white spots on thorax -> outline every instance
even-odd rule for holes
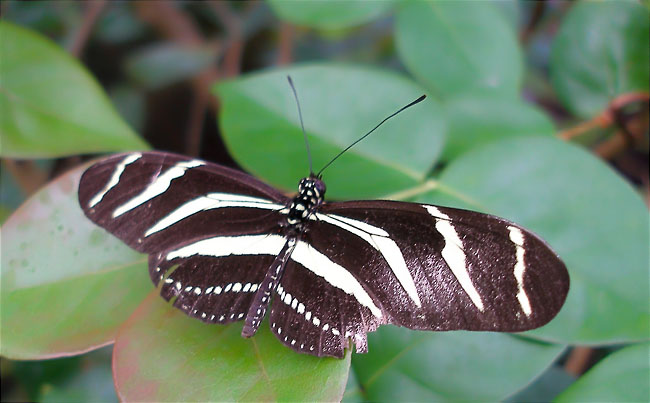
[[[517,298],[524,313],[527,317],[532,313],[532,309],[524,287],[523,277],[526,268],[525,259],[524,236],[522,231],[518,228],[514,226],[508,226],[510,240],[515,244],[516,250],[516,262],[514,268],[514,276],[517,281],[518,289]]]
[[[88,207],[91,208],[98,204],[109,191],[118,184],[121,176],[124,171],[126,166],[138,160],[142,155],[139,153],[134,153],[126,156],[121,162],[117,164],[113,173],[111,177],[103,189],[94,196],[89,202]]]
[[[472,282],[468,272],[465,252],[463,243],[460,238],[449,217],[434,206],[426,205],[422,205],[436,221],[435,228],[441,234],[445,242],[441,255],[464,290],[470,298],[472,302],[480,311],[484,311],[482,300],[478,292]]]
[[[143,204],[166,191],[169,187],[172,180],[183,176],[188,169],[200,166],[205,164],[203,161],[195,160],[179,162],[160,175],[156,176],[143,192],[138,195],[116,209],[114,211],[112,215],[115,218]]]

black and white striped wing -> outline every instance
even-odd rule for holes
[[[241,319],[274,257],[256,254],[254,246],[237,243],[237,249],[216,248],[224,256],[190,256],[167,259],[168,254],[206,239],[222,236],[224,245],[233,240],[242,240],[241,235],[262,236],[278,230],[281,217],[279,210],[284,209],[288,198],[273,188],[245,174],[228,168],[178,155],[159,152],[144,152],[114,155],[91,166],[82,176],[79,188],[79,202],[88,217],[136,250],[149,254],[149,271],[154,284],[158,285],[169,269],[174,268],[161,286],[161,295],[166,299],[177,297],[174,304],[189,315],[208,322],[225,323]]]
[[[515,332],[536,328],[550,321],[561,308],[569,288],[568,274],[562,261],[539,237],[511,222],[492,216],[469,211],[420,204],[380,201],[326,203],[311,221],[304,239],[298,244],[277,290],[278,296],[272,303],[271,326],[282,342],[293,348],[305,350],[317,349],[324,355],[341,356],[350,336],[360,351],[366,350],[365,333],[386,322],[415,329],[438,330],[464,329]]]

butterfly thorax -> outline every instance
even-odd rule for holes
[[[292,227],[300,229],[310,216],[323,202],[326,187],[323,181],[316,177],[311,176],[301,179],[298,188],[298,193],[289,204],[287,213],[287,223]]]

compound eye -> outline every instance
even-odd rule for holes
[[[321,197],[325,194],[326,190],[326,187],[324,182],[319,180],[320,181],[315,182],[314,187],[319,196],[321,196]]]

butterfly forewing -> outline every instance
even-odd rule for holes
[[[277,211],[285,206],[287,198],[282,193],[250,176],[228,168],[183,156],[159,152],[147,152],[114,155],[90,167],[82,176],[79,188],[79,202],[88,217],[138,251],[150,253],[159,251],[209,235],[220,234],[237,234],[269,223],[275,226],[280,218]]]
[[[383,303],[385,314],[391,323],[416,329],[444,330],[463,329],[471,330],[522,331],[541,326],[554,317],[562,306],[568,291],[569,280],[565,265],[542,240],[532,233],[506,220],[497,217],[464,210],[417,204],[386,201],[332,203],[322,207],[321,215],[345,219],[347,225],[357,225],[356,235],[337,239],[334,233],[339,232],[335,220],[317,220],[309,234],[311,243],[316,249],[338,251],[332,257],[345,267]],[[389,236],[377,235],[381,230]],[[375,232],[371,237],[363,235]]]

